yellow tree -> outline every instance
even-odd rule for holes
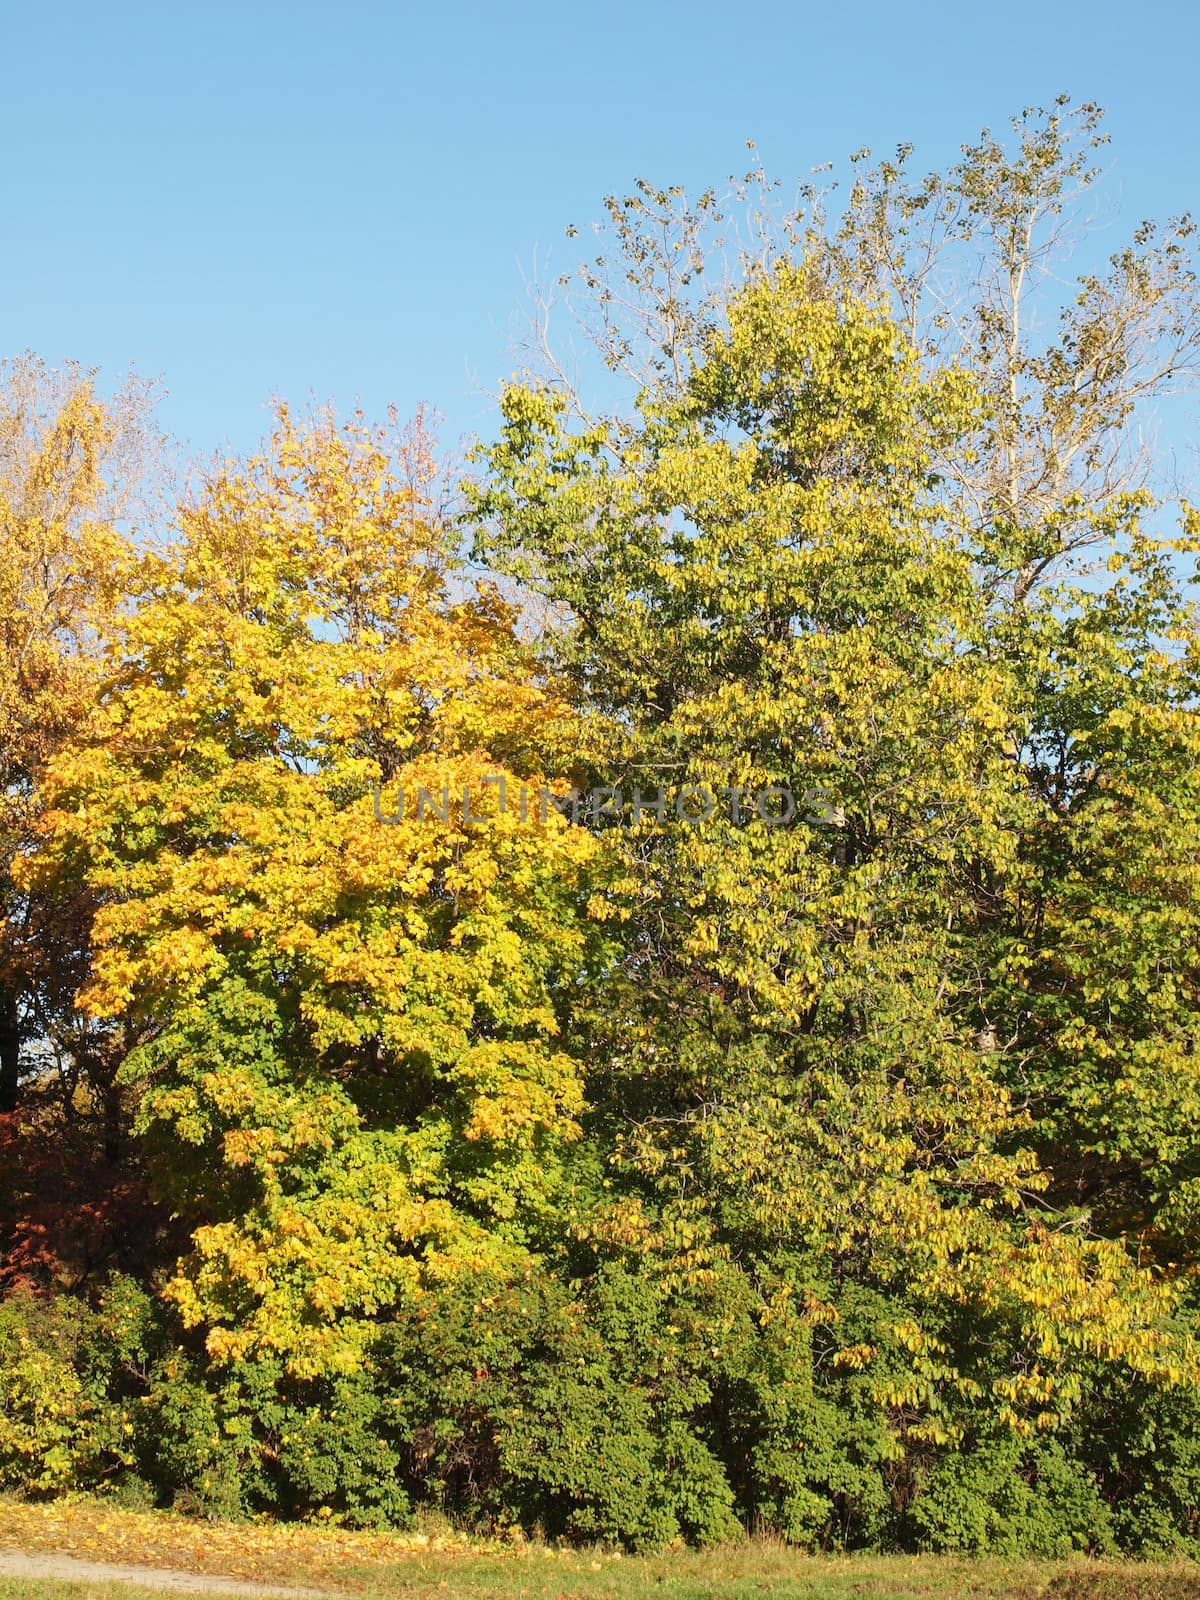
[[[562,1001],[585,957],[582,915],[593,840],[551,807],[516,803],[522,780],[533,794],[574,737],[565,706],[532,675],[509,608],[493,591],[453,582],[454,530],[432,510],[428,445],[419,429],[402,438],[323,415],[301,425],[283,408],[268,448],[254,460],[216,467],[196,501],[180,510],[178,543],[143,564],[140,597],[110,651],[107,683],[86,730],[53,765],[41,855],[27,877],[73,871],[102,899],[82,1007],[95,1018],[121,1020],[141,1041],[124,1064],[161,1185],[194,1229],[194,1247],[167,1290],[217,1359],[280,1355],[296,1376],[351,1370],[362,1358],[377,1313],[444,1274],[522,1262],[553,1192],[582,1107],[579,1067],[560,1043]]]
[[[69,988],[69,946],[75,917],[60,903],[53,914],[17,890],[11,872],[13,860],[27,848],[38,804],[37,783],[47,761],[76,727],[94,695],[98,636],[119,597],[132,496],[157,448],[149,416],[151,388],[131,378],[111,400],[100,398],[92,375],[73,364],[55,372],[29,353],[0,366],[0,1112],[15,1108],[24,1048],[54,1027],[41,1002]]]

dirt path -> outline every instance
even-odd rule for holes
[[[50,1579],[81,1582],[120,1582],[163,1591],[178,1591],[194,1594],[223,1594],[253,1597],[273,1596],[291,1600],[332,1600],[330,1591],[308,1587],[261,1583],[176,1569],[164,1569],[91,1561],[59,1553],[0,1550],[0,1577],[31,1579]]]

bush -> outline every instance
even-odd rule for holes
[[[409,1516],[409,1501],[398,1479],[399,1457],[386,1441],[387,1413],[371,1372],[329,1382],[302,1384],[288,1378],[281,1361],[236,1362],[217,1369],[183,1334],[166,1308],[129,1279],[118,1279],[107,1287],[86,1354],[92,1382],[123,1399],[130,1422],[138,1482],[149,1486],[159,1502],[199,1515],[231,1519],[262,1511],[300,1518],[331,1511],[344,1525],[377,1526],[405,1523]]]
[[[0,1489],[31,1496],[96,1482],[108,1468],[120,1466],[124,1459],[111,1407],[88,1391],[77,1370],[77,1353],[87,1325],[87,1313],[79,1304],[65,1297],[47,1302],[23,1291],[0,1303]]]
[[[1096,1481],[1085,1465],[1069,1456],[1060,1441],[1050,1437],[1033,1443],[1010,1435],[983,1441],[963,1451],[945,1455],[924,1477],[908,1513],[920,1547],[935,1552],[957,1551],[1013,1557],[1062,1557],[1076,1552],[1107,1553],[1115,1548],[1113,1513],[1102,1499]]]
[[[419,1504],[487,1529],[517,1525],[532,1533],[648,1549],[682,1539],[704,1544],[736,1538],[748,1524],[808,1548],[910,1548],[1052,1558],[1076,1551],[1200,1555],[1200,1397],[1094,1373],[1077,1412],[1055,1432],[1027,1437],[981,1425],[958,1447],[907,1444],[892,1431],[873,1387],[904,1372],[905,1350],[887,1342],[896,1302],[859,1284],[830,1288],[830,1315],[817,1320],[785,1296],[767,1319],[756,1312],[779,1284],[724,1266],[684,1290],[652,1260],[592,1262],[590,1274],[570,1281],[546,1268],[511,1282],[477,1277],[446,1282],[380,1326],[362,1369],[338,1378],[297,1381],[279,1359],[214,1364],[166,1305],[129,1278],[113,1279],[91,1309],[66,1295],[50,1301],[22,1293],[0,1303],[0,1490],[33,1496],[75,1487],[101,1491],[126,1504],[172,1506],[196,1515],[233,1518],[261,1513],[371,1527],[406,1525]],[[839,1353],[869,1346],[876,1354],[860,1368]]]
[[[1200,1396],[1188,1388],[1163,1389],[1139,1379],[1122,1383],[1098,1372],[1072,1432],[1071,1441],[1078,1455],[1088,1463],[1112,1508],[1116,1543],[1123,1550],[1148,1557],[1200,1559]]]
[[[379,1356],[416,1486],[445,1509],[567,1537],[608,1541],[641,1550],[682,1537],[712,1543],[741,1533],[729,1481],[704,1432],[703,1413],[712,1393],[658,1286],[612,1265],[575,1293],[549,1278],[446,1294],[385,1332]]]

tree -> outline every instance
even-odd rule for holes
[[[832,249],[839,270],[886,290],[897,317],[934,360],[950,360],[973,371],[989,404],[980,429],[949,465],[1006,591],[1019,603],[1041,582],[1105,545],[1108,528],[1094,513],[1153,481],[1156,464],[1144,438],[1154,401],[1194,385],[1200,361],[1200,301],[1192,256],[1193,220],[1186,214],[1160,226],[1145,220],[1107,261],[1071,280],[1064,269],[1073,249],[1086,245],[1105,134],[1101,108],[1061,96],[1049,110],[1030,106],[1012,120],[1013,141],[1006,147],[986,129],[950,171],[910,180],[911,146],[867,172],[863,152]]]
[[[951,168],[919,174],[911,144],[873,165],[869,148],[855,153],[841,210],[837,182],[800,184],[794,205],[761,167],[693,199],[681,188],[638,180],[631,194],[607,196],[605,221],[593,228],[598,250],[555,285],[604,364],[636,392],[677,397],[738,283],[776,261],[805,264],[839,292],[883,302],[930,372],[952,364],[970,372],[984,401],[973,429],[946,440],[936,466],[953,486],[999,599],[1021,601],[1038,585],[1087,563],[1106,536],[1092,514],[1118,497],[1147,488],[1169,496],[1177,489],[1147,444],[1157,401],[1193,388],[1200,368],[1200,295],[1194,266],[1194,222],[1187,213],[1161,224],[1142,220],[1108,260],[1096,260],[1091,238],[1102,204],[1103,110],[1061,95],[1049,108],[1030,106],[1013,118],[1007,143],[985,129]],[[542,290],[531,338],[533,372],[567,395],[574,416],[599,420],[557,352],[552,291]],[[1092,263],[1080,274],[1071,258],[1077,253]]]
[[[79,940],[87,912],[76,896],[38,902],[23,894],[13,878],[13,864],[29,849],[39,806],[38,783],[48,761],[75,729],[94,696],[98,666],[97,642],[121,597],[122,576],[130,554],[128,515],[159,447],[150,421],[153,388],[131,377],[109,402],[97,394],[93,375],[73,365],[53,372],[29,354],[0,364],[0,1113],[14,1110],[27,1051],[40,1044],[66,1066],[88,1048],[85,1036],[71,1035],[70,999],[79,976]]]
[[[90,1017],[122,1026],[134,1042],[120,1070],[140,1105],[136,1124],[160,1188],[193,1231],[193,1247],[167,1291],[218,1361],[279,1354],[299,1376],[354,1370],[369,1345],[378,1313],[444,1277],[522,1262],[579,1128],[580,1069],[560,1038],[562,996],[583,962],[590,836],[560,818],[500,808],[500,781],[536,783],[572,733],[567,707],[531,674],[509,610],[488,587],[451,599],[453,527],[430,513],[431,465],[419,430],[401,453],[385,433],[321,416],[299,425],[284,408],[266,451],[248,462],[215,467],[198,499],[180,510],[178,542],[144,561],[136,601],[109,648],[107,679],[91,718],[47,774],[42,848],[28,881],[71,871],[97,896],[92,969],[78,1002]]]
[[[511,385],[465,511],[488,581],[468,581],[421,420],[406,435],[279,410],[273,436],[253,459],[213,464],[163,549],[96,556],[115,593],[49,662],[81,667],[76,708],[28,770],[28,837],[12,861],[12,904],[55,909],[58,1025],[75,1064],[137,1109],[131,1136],[184,1240],[159,1239],[33,1371],[39,1395],[78,1384],[100,1427],[64,1423],[51,1443],[93,1473],[134,1468],[166,1497],[184,1487],[211,1509],[396,1518],[415,1496],[567,1535],[647,1543],[728,1537],[741,1518],[801,1543],[1047,1551],[1194,1540],[1200,1165],[1197,630],[1179,568],[1200,546],[1193,510],[1176,536],[1137,439],[1149,403],[1193,376],[1200,323],[1185,220],[1134,239],[1062,296],[1050,269],[1095,189],[1099,111],[1064,103],[1017,118],[1012,149],[985,133],[948,172],[914,180],[910,150],[872,169],[861,152],[840,215],[814,186],[790,209],[757,171],[725,201],[645,184],[608,204],[609,243],[583,268],[583,321],[629,396],[606,412],[554,367]],[[25,1350],[37,1308],[12,1302],[10,1345]],[[29,1484],[40,1444],[23,1432],[14,1482]]]
[[[1107,522],[1109,572],[1104,583],[1054,586],[1028,604],[1009,627],[1007,644],[1021,650],[1021,715],[1014,718],[1019,769],[1030,795],[1015,862],[1005,878],[995,880],[978,919],[982,1010],[995,1041],[995,1071],[1032,1115],[1057,1202],[1084,1208],[1093,1227],[1127,1241],[1138,1257],[1190,1278],[1199,1241],[1196,1180],[1200,1170],[1200,1080],[1193,1050],[1200,1013],[1200,917],[1195,848],[1198,741],[1195,614],[1174,569],[1199,547],[1194,514],[1176,540],[1153,539],[1143,526],[1144,505],[1132,497]]]
[[[987,399],[959,368],[931,373],[881,305],[836,288],[819,253],[809,264],[780,259],[751,274],[689,356],[683,377],[643,391],[634,413],[573,429],[565,397],[543,386],[513,386],[475,503],[481,554],[561,606],[569,620],[547,646],[590,726],[591,780],[629,791],[663,782],[742,802],[612,833],[625,844],[624,962],[581,1015],[615,1171],[647,1208],[685,1228],[703,1270],[731,1258],[757,1279],[764,1319],[786,1303],[800,1328],[825,1327],[833,1369],[861,1368],[900,1457],[990,1428],[1024,1433],[1061,1424],[1082,1392],[1087,1360],[1124,1363],[1161,1379],[1197,1376],[1192,1346],[1170,1326],[1178,1293],[1044,1200],[1050,1177],[1031,1152],[1031,1125],[992,1053],[983,998],[990,898],[1021,871],[1023,835],[1039,821],[1026,770],[1011,757],[1010,732],[1027,714],[1026,687],[979,569],[973,524],[935,469],[987,415]],[[818,814],[773,827],[754,797],[820,792]],[[865,1330],[849,1308],[879,1294]],[[861,1333],[840,1345],[839,1320]]]

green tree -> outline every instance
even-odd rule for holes
[[[770,262],[692,329],[693,344],[623,417],[573,425],[569,398],[550,386],[516,385],[504,396],[505,427],[474,500],[482,554],[561,607],[567,620],[547,645],[586,718],[584,781],[651,790],[662,781],[728,796],[819,790],[817,815],[775,828],[750,807],[625,833],[624,963],[580,1014],[615,1171],[639,1201],[680,1228],[680,1272],[735,1259],[824,1329],[846,1323],[856,1295],[880,1294],[865,1330],[827,1353],[833,1368],[860,1369],[897,1456],[950,1444],[978,1425],[1024,1435],[1068,1418],[1093,1361],[1122,1363],[1163,1380],[1197,1377],[1191,1340],[1172,1326],[1182,1286],[1143,1268],[1122,1231],[1106,1238],[1068,1207],[1036,1152],[1038,1129],[988,1005],[1004,901],[1029,869],[1048,803],[1021,748],[1045,699],[1066,715],[1070,701],[1029,670],[1027,643],[1064,613],[1048,599],[1032,614],[996,604],[971,503],[937,467],[974,446],[993,411],[986,387],[957,367],[931,370],[885,309],[838,285],[823,253]],[[1130,606],[1146,633],[1165,605],[1162,564],[1149,555],[1092,610],[1115,657],[1126,650]],[[1096,641],[1077,630],[1075,667],[1089,663]]]

